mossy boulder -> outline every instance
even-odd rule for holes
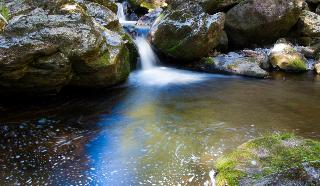
[[[269,57],[269,61],[272,66],[277,69],[279,69],[285,71],[297,72],[306,71],[307,69],[307,61],[305,57],[294,48],[291,44],[286,42],[286,41],[281,40],[283,41],[278,41],[273,47],[270,52]]]
[[[243,47],[255,45],[261,45],[270,44],[276,41],[280,37],[285,36],[297,22],[303,7],[303,0],[245,0],[235,6],[227,12],[226,17],[226,30],[231,43],[233,45],[237,47]]]
[[[207,72],[211,72],[215,73],[216,72],[232,74],[252,77],[261,78],[266,78],[269,74],[268,72],[261,68],[267,61],[267,55],[262,51],[250,51],[246,50],[248,51],[243,51],[238,53],[232,52],[223,55],[219,55],[215,57],[204,58],[199,62],[195,64],[197,70],[201,70]]]
[[[89,7],[84,7],[83,4],[74,3],[56,2],[47,7],[42,0],[38,5],[34,0],[30,3],[25,2],[25,7],[29,7],[16,16],[12,17],[0,36],[0,92],[6,94],[14,93],[41,94],[49,94],[59,92],[61,88],[69,85],[83,87],[107,87],[125,81],[130,71],[130,66],[132,42],[129,38],[118,24],[113,13],[96,3],[88,3]],[[11,3],[10,7],[15,7]],[[106,19],[107,17],[113,20]]]
[[[197,4],[188,4],[177,9],[165,11],[151,29],[151,38],[153,46],[162,53],[173,58],[182,59],[186,61],[192,61],[207,56],[210,51],[220,44],[221,38],[223,35],[225,17],[224,13],[219,13],[212,15],[203,12],[203,9]]]
[[[295,136],[291,134],[276,134],[269,136],[258,138],[243,144],[234,151],[218,159],[216,163],[216,168],[218,172],[216,179],[218,186],[233,185],[320,185],[320,142]]]

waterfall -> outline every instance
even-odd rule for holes
[[[137,37],[135,40],[135,42],[138,48],[139,56],[140,54],[140,59],[142,70],[147,70],[155,67],[157,60],[158,59],[147,40],[143,37]]]
[[[140,59],[142,70],[147,70],[152,68],[155,67],[157,60],[158,59],[147,40],[145,39],[147,34],[146,34],[143,32],[140,33],[140,29],[135,26],[136,22],[137,21],[127,21],[126,18],[124,11],[124,5],[120,3],[117,3],[118,8],[117,15],[121,24],[125,27],[132,26],[132,24],[135,28],[136,33],[137,32],[139,36],[136,36],[135,41],[136,44],[138,48],[139,56],[140,54]],[[142,28],[141,28],[142,31],[144,29]]]
[[[126,17],[124,12],[124,8],[122,3],[117,3],[118,10],[117,11],[117,16],[120,22],[121,24],[121,22],[126,21]]]
[[[196,82],[206,79],[208,75],[193,73],[188,71],[175,69],[173,68],[157,66],[158,58],[147,39],[146,39],[149,33],[150,28],[142,26],[137,26],[137,21],[127,21],[124,11],[124,5],[120,3],[117,3],[118,7],[117,15],[119,19],[120,24],[125,28],[125,30],[133,35],[136,46],[137,46],[140,58],[141,69],[131,73],[129,81],[134,84],[139,84],[145,86],[165,86],[169,84],[182,84]]]

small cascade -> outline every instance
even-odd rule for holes
[[[122,3],[117,3],[118,10],[117,11],[117,16],[120,22],[120,23],[124,21],[126,21],[126,17],[124,11],[124,7]]]
[[[117,3],[118,7],[117,15],[120,23],[125,29],[129,33],[134,37],[134,40],[138,50],[140,58],[141,70],[136,71],[131,74],[130,79],[130,83],[151,86],[165,86],[169,84],[183,84],[201,81],[207,78],[209,76],[203,74],[195,73],[183,70],[177,70],[179,69],[165,67],[157,66],[158,58],[147,39],[146,39],[150,31],[150,27],[146,26],[137,26],[137,21],[127,21],[124,11],[124,4]]]
[[[128,21],[126,18],[126,16],[124,10],[124,4],[122,3],[117,3],[118,10],[117,11],[117,16],[121,25],[123,25],[125,27],[134,27],[136,25],[137,21]]]
[[[135,40],[135,42],[138,48],[139,56],[140,54],[140,59],[142,70],[148,70],[155,67],[158,59],[147,40],[143,37],[137,37]]]

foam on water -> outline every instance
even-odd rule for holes
[[[149,70],[153,68],[155,68],[156,64],[158,60],[158,59],[147,40],[142,37],[137,37],[135,41],[136,45],[137,45],[140,58],[140,59],[142,70]]]
[[[165,67],[154,67],[147,70],[143,70],[134,72],[130,77],[129,82],[133,84],[149,86],[165,86],[171,84],[181,84],[194,83],[206,80],[210,77],[210,75],[202,73],[195,73],[188,71]]]

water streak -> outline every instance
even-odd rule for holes
[[[135,41],[136,45],[137,45],[140,58],[140,59],[142,70],[147,70],[155,67],[157,61],[157,57],[153,50],[152,49],[150,45],[146,39],[142,37],[137,37]]]
[[[118,10],[117,11],[117,16],[120,22],[122,21],[126,21],[126,17],[124,12],[124,8],[122,3],[117,3]]]

